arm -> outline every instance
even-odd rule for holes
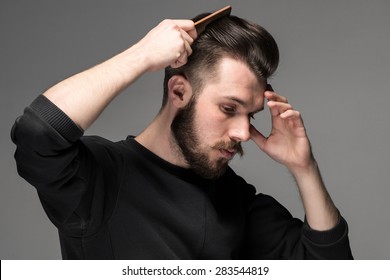
[[[96,189],[103,190],[104,186],[103,172],[94,156],[90,149],[91,144],[87,148],[83,141],[78,141],[83,133],[109,103],[120,91],[133,82],[144,72],[158,70],[170,64],[174,67],[178,67],[186,62],[187,57],[191,52],[190,44],[196,35],[192,21],[181,20],[177,21],[166,20],[151,31],[137,44],[103,63],[69,78],[54,86],[41,95],[26,108],[24,114],[16,120],[11,132],[12,141],[17,145],[15,156],[19,174],[29,182],[36,187],[46,210],[55,224],[59,225],[70,219],[70,214],[76,211],[79,217],[81,212],[86,212],[85,217],[89,217],[88,210],[81,209],[75,210],[80,205],[88,205],[89,201],[84,201],[89,184]]]
[[[243,251],[243,259],[327,259],[331,260],[340,259],[353,259],[349,244],[348,233],[348,227],[346,222],[341,216],[338,224],[332,229],[325,231],[317,231],[310,228],[307,223],[292,217],[288,210],[270,196],[261,194],[257,194],[251,203],[249,208],[247,217],[248,221],[247,225],[245,243]]]
[[[272,130],[269,136],[265,137],[252,126],[251,129],[251,139],[258,145],[260,149],[266,153],[272,158],[287,167],[296,180],[305,210],[307,222],[312,229],[322,231],[332,229],[339,221],[339,213],[332,200],[327,192],[311,150],[310,144],[308,140],[303,122],[299,112],[294,110],[285,97],[279,95],[270,88],[265,92],[265,96],[268,100],[267,105],[269,106],[272,117]]]
[[[143,74],[148,71],[157,71],[169,65],[173,67],[178,67],[186,63],[188,56],[192,53],[190,45],[196,37],[196,32],[194,27],[194,23],[190,20],[165,20],[152,30],[139,42],[125,51],[102,63],[92,68],[75,75],[57,84],[45,92],[44,95],[67,115],[81,128],[85,130],[92,124],[108,104],[124,89],[129,86]]]

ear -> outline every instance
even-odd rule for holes
[[[191,98],[193,93],[192,92],[192,88],[189,82],[184,76],[180,75],[174,75],[169,79],[168,84],[168,102],[170,102],[173,106],[177,108],[181,108],[187,105]]]

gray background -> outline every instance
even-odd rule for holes
[[[251,1],[172,1],[98,1],[0,0],[0,54],[1,130],[0,247],[0,259],[59,259],[60,255],[57,232],[43,212],[35,190],[17,175],[13,155],[15,147],[10,141],[9,132],[14,120],[37,95],[56,82],[93,65],[132,45],[164,18],[189,18],[201,12],[216,10],[228,4],[233,5],[233,13],[261,24],[273,34],[279,45],[281,56],[280,67],[271,82],[275,90],[288,97],[289,101],[302,113],[313,148],[328,189],[337,205],[349,223],[351,245],[356,259],[390,259],[390,202],[390,149],[389,144],[390,96],[389,92],[390,68],[390,1],[291,1],[287,0]],[[159,108],[161,100],[162,72],[145,75],[114,101],[87,133],[101,135],[113,140],[123,139],[128,134],[137,134],[150,122]],[[233,167],[260,191],[272,195],[285,205],[295,216],[303,217],[303,210],[293,180],[286,170],[262,154],[253,143],[246,143],[246,158],[232,162]],[[256,116],[256,125],[265,133],[270,132],[268,110]]]

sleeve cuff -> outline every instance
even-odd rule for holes
[[[43,119],[47,122],[59,133],[66,139],[71,142],[75,142],[77,140],[83,135],[84,131],[78,126],[60,109],[46,97],[41,94],[31,103],[30,108],[34,111]]]
[[[347,235],[348,231],[348,227],[347,223],[341,215],[338,224],[333,228],[329,230],[323,231],[319,231],[311,229],[306,220],[306,218],[303,227],[303,232],[304,236],[314,243],[318,244],[319,245],[326,245],[335,243]]]

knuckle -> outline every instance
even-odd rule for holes
[[[164,19],[160,24],[160,25],[165,26],[167,26],[171,24],[172,20],[168,19]]]

